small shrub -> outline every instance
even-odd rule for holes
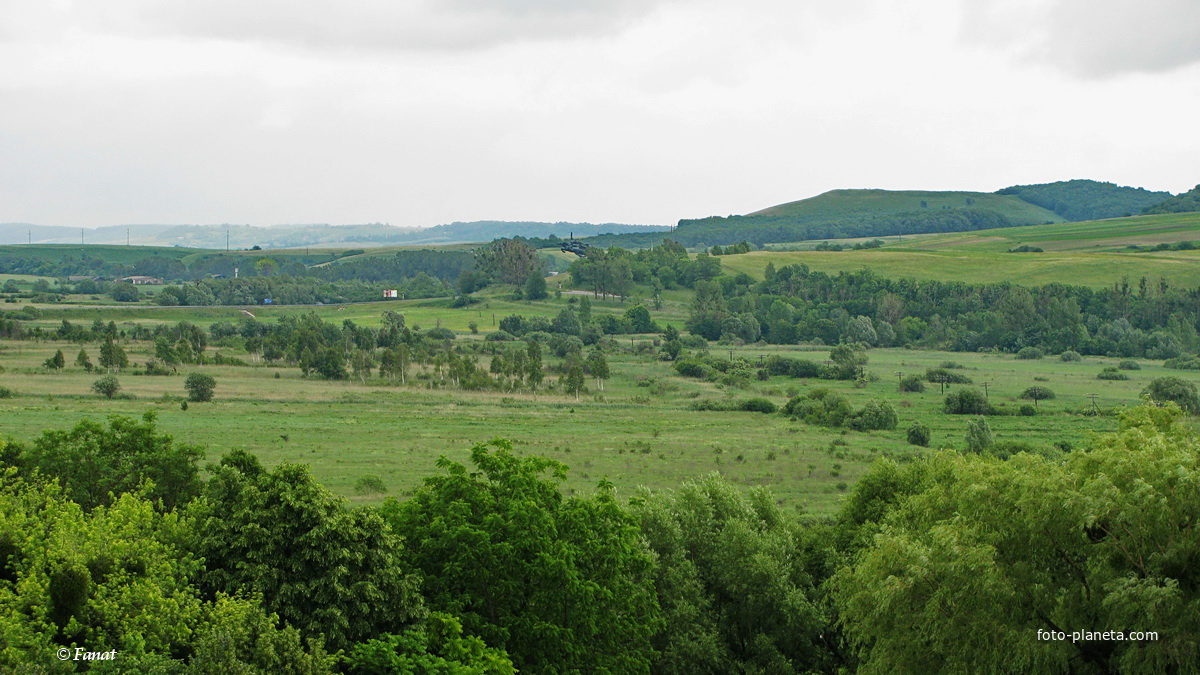
[[[706,378],[712,370],[710,366],[696,359],[684,359],[675,362],[674,367],[677,373],[685,377]]]
[[[361,477],[355,482],[354,489],[357,494],[361,495],[378,494],[382,494],[388,491],[381,477],[374,475]]]
[[[1038,386],[1034,386],[1028,388],[1020,394],[1020,398],[1026,400],[1033,400],[1036,408],[1039,401],[1053,399],[1056,397],[1055,393],[1047,387]]]
[[[929,427],[919,421],[914,421],[909,427],[907,431],[907,440],[909,444],[922,447],[928,447],[931,439],[931,431]]]
[[[1097,378],[1103,380],[1128,380],[1129,376],[1122,372],[1116,367],[1105,367],[1097,376]]]
[[[925,391],[925,385],[923,379],[917,375],[909,375],[901,378],[899,385],[900,392],[919,393]]]
[[[1034,405],[1024,404],[1019,407],[1018,412],[1020,416],[1034,416],[1037,414],[1037,410]]]
[[[898,423],[897,413],[892,405],[885,401],[876,400],[867,403],[863,408],[855,412],[849,421],[849,426],[853,429],[860,431],[875,430],[886,430],[895,429]]]
[[[776,413],[777,409],[776,404],[769,400],[764,398],[751,398],[740,402],[738,405],[739,409],[748,412],[758,412],[768,414]]]
[[[1061,362],[1078,362],[1082,360],[1082,356],[1077,352],[1072,350],[1061,352],[1060,357]]]
[[[967,451],[974,453],[981,453],[991,447],[995,442],[995,437],[986,419],[982,417],[969,421],[966,436]]]
[[[963,369],[966,367],[964,365],[958,362],[952,361],[943,361],[939,366],[940,368],[947,369]]]
[[[973,382],[970,378],[960,374],[951,372],[949,369],[941,368],[935,369],[927,369],[925,376],[926,380],[933,383],[960,384],[968,384]]]
[[[0,399],[11,398],[15,393],[10,389],[8,387],[0,386]]]
[[[946,396],[944,404],[944,412],[952,414],[965,414],[982,415],[991,414],[995,411],[982,391],[975,389],[961,389]]]
[[[1117,367],[1121,370],[1141,370],[1141,365],[1137,361],[1129,360],[1123,360],[1119,362]]]
[[[93,382],[92,389],[97,393],[111,399],[118,393],[121,388],[120,384],[116,377],[112,375],[106,375]]]
[[[1016,359],[1027,360],[1034,360],[1043,358],[1044,352],[1038,348],[1029,346],[1031,347],[1025,347],[1019,350],[1016,355]]]

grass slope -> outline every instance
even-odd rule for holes
[[[744,272],[760,278],[766,265],[806,264],[812,269],[830,273],[868,269],[886,277],[981,283],[1007,281],[1028,285],[1041,285],[1058,282],[1104,288],[1124,278],[1165,278],[1174,285],[1200,286],[1200,251],[1139,252],[1128,249],[1129,245],[1145,246],[1189,240],[1200,240],[1200,214],[1171,214],[957,233],[889,238],[884,248],[841,252],[802,250],[764,251],[721,257],[724,268],[734,273]],[[1043,253],[1007,253],[1021,244],[1045,249]]]
[[[803,222],[890,215],[928,210],[968,208],[992,210],[1005,216],[1015,223],[1036,224],[1062,222],[1063,218],[1051,211],[1024,201],[1014,196],[989,193],[948,191],[895,191],[872,189],[843,189],[830,191],[811,198],[774,206],[749,214],[750,216],[785,217]]]

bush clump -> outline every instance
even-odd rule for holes
[[[1183,355],[1165,360],[1164,367],[1177,370],[1200,370],[1200,359],[1192,355]]]
[[[995,410],[983,392],[973,388],[956,390],[947,396],[944,403],[944,412],[951,414],[960,414],[983,415],[993,414]]]
[[[215,378],[210,375],[202,373],[191,373],[185,380],[184,386],[188,393],[188,399],[193,402],[207,402],[212,400],[216,384]]]
[[[822,387],[813,390],[801,396],[794,397],[783,406],[783,414],[800,419],[810,424],[829,427],[837,427],[844,426],[847,421],[854,413],[852,406],[845,397],[827,388]]]
[[[707,378],[711,372],[712,368],[700,360],[694,359],[683,359],[675,362],[674,367],[677,373],[686,377],[703,378]]]
[[[1068,350],[1061,353],[1059,357],[1062,362],[1078,362],[1082,360],[1082,356],[1077,352],[1072,350]]]
[[[1016,357],[1017,359],[1026,360],[1034,360],[1043,358],[1044,353],[1040,348],[1029,346],[1021,349],[1017,352]]]
[[[1105,367],[1097,376],[1098,379],[1105,380],[1128,380],[1129,376],[1122,372],[1116,367]]]
[[[885,401],[876,400],[868,403],[853,414],[848,423],[851,428],[859,431],[878,430],[891,430],[897,428],[898,420],[896,411],[892,405]]]
[[[1180,378],[1167,376],[1155,379],[1142,391],[1142,395],[1157,403],[1174,402],[1183,410],[1193,415],[1200,414],[1200,397],[1194,384]]]
[[[1119,362],[1117,367],[1121,370],[1141,370],[1141,365],[1137,361],[1131,360],[1123,360]]]
[[[931,368],[926,371],[925,378],[928,382],[951,384],[968,384],[973,383],[971,379],[964,375],[952,372],[948,369],[944,368]]]
[[[923,392],[925,388],[924,380],[919,375],[909,375],[904,377],[900,380],[899,387],[900,392],[918,393]]]
[[[929,427],[919,421],[914,421],[909,427],[906,434],[908,443],[920,447],[928,447],[931,439],[931,431]]]
[[[738,409],[749,412],[756,412],[770,414],[777,412],[777,405],[773,402],[765,398],[757,397],[744,400],[738,403]]]

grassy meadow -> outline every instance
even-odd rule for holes
[[[768,486],[786,506],[820,514],[832,513],[842,495],[878,456],[908,457],[924,451],[905,442],[905,429],[916,419],[932,427],[934,447],[962,447],[968,417],[944,414],[938,385],[930,385],[924,393],[898,393],[897,373],[914,374],[953,360],[980,387],[986,382],[992,402],[1012,411],[1024,402],[1015,397],[1035,383],[1053,389],[1058,398],[1041,402],[1037,417],[993,416],[988,420],[999,439],[1079,445],[1093,432],[1115,430],[1114,409],[1137,402],[1139,392],[1154,377],[1170,374],[1200,381],[1200,374],[1169,371],[1148,360],[1125,381],[1099,381],[1095,374],[1118,360],[1092,357],[1070,364],[1051,358],[1022,362],[1011,355],[872,349],[867,369],[879,378],[860,390],[851,383],[774,377],[739,390],[680,376],[652,354],[636,354],[630,345],[651,342],[651,335],[621,338],[622,352],[610,356],[612,375],[601,391],[593,379],[581,399],[560,392],[524,393],[476,392],[437,388],[428,376],[415,371],[407,386],[387,385],[378,379],[334,381],[302,377],[299,368],[264,366],[182,366],[174,376],[119,374],[122,395],[109,401],[89,390],[97,376],[72,365],[81,344],[5,340],[0,343],[0,384],[12,393],[0,401],[0,435],[28,442],[45,429],[67,429],[80,419],[156,412],[161,428],[182,441],[206,446],[210,460],[233,448],[249,449],[269,464],[285,461],[307,462],[323,484],[358,503],[374,503],[389,495],[403,495],[433,473],[438,456],[466,462],[471,445],[499,436],[512,440],[520,451],[552,457],[571,467],[567,488],[585,492],[607,477],[626,498],[639,486],[668,490],[686,478],[717,471],[743,486]],[[901,423],[895,431],[855,432],[811,426],[773,413],[693,411],[695,401],[763,396],[782,406],[791,395],[826,386],[845,394],[857,407],[872,399],[887,399],[897,408]],[[554,315],[571,296],[540,304],[492,299],[475,306],[455,310],[430,301],[311,308],[329,322],[344,318],[371,325],[385,307],[402,311],[411,325],[441,325],[460,332],[459,340],[481,339],[467,328],[472,320],[488,333],[491,312]],[[77,308],[49,309],[38,323],[51,327],[62,321],[115,320],[122,329],[137,322],[238,320],[237,308]],[[712,353],[758,359],[775,353],[825,361],[829,348],[768,346],[714,347]],[[217,378],[216,400],[182,408],[184,375],[199,370]],[[388,488],[387,495],[358,495],[355,483],[367,476],[379,476]],[[131,342],[127,347],[132,367],[151,357],[149,343]],[[61,373],[49,373],[40,364],[61,348],[69,366]],[[255,308],[262,321],[307,308]],[[661,321],[682,312],[682,303],[670,303],[656,318]],[[619,302],[596,302],[596,311],[621,311]],[[251,361],[247,355],[221,348],[221,352]],[[95,360],[100,345],[84,345]],[[1092,393],[1101,415],[1091,415]]]

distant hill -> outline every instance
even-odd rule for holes
[[[240,249],[258,246],[265,248],[322,247],[378,245],[428,245],[488,241],[503,237],[522,236],[530,238],[554,236],[563,237],[628,232],[650,232],[671,229],[666,227],[612,224],[482,221],[467,223],[455,223],[428,228],[401,228],[379,223],[358,225],[278,225],[267,227],[256,227],[245,225],[124,225],[88,229],[15,223],[0,224],[0,244],[122,244],[218,249]]]
[[[1172,203],[1185,210],[1190,201],[1159,192],[1089,180],[1073,180],[1046,184],[1014,186],[993,193],[950,191],[896,191],[872,189],[839,189],[809,198],[773,206],[744,215],[682,220],[671,234],[626,234],[597,237],[589,241],[592,245],[638,247],[654,245],[667,236],[689,247],[725,245],[746,241],[757,245],[818,240],[972,231],[1110,218],[1138,214],[1152,205]]]
[[[727,245],[745,240],[757,245],[818,239],[884,236],[937,232],[952,232],[1060,222],[1064,219],[1053,212],[1010,195],[976,192],[940,191],[894,191],[870,189],[847,189],[827,192],[811,198],[770,207],[747,215],[684,220],[667,236],[687,246]],[[600,245],[644,246],[653,244],[664,236],[640,234],[599,237],[591,242]]]
[[[610,223],[602,224],[560,222],[554,223],[534,222],[486,221],[457,222],[414,231],[404,231],[376,241],[396,244],[425,245],[491,241],[495,239],[519,236],[527,238],[570,237],[587,237],[605,234],[634,233],[650,233],[668,231],[673,228],[662,226],[631,225]]]
[[[1141,188],[1119,186],[1112,183],[1089,180],[1071,180],[1045,184],[1013,186],[999,190],[997,194],[1015,196],[1027,202],[1052,211],[1067,220],[1073,222],[1121,217],[1141,214],[1149,207],[1172,197],[1169,192],[1154,192]]]
[[[1200,184],[1189,191],[1176,196],[1172,196],[1148,207],[1144,210],[1144,214],[1160,214],[1194,212],[1200,211]]]

